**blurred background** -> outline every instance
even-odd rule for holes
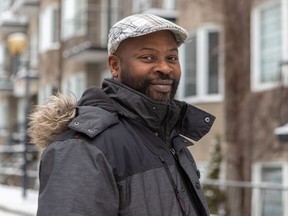
[[[177,98],[212,113],[217,118],[210,134],[190,148],[201,174],[201,180],[212,215],[227,216],[288,216],[288,52],[288,0],[121,0],[0,0],[0,212],[0,216],[34,215],[37,207],[38,172],[41,150],[30,144],[26,132],[29,121],[27,117],[35,105],[43,104],[48,97],[58,92],[72,92],[79,98],[84,90],[91,85],[100,86],[103,79],[111,76],[107,64],[107,35],[110,27],[121,18],[134,13],[149,13],[158,15],[182,26],[189,32],[189,41],[180,47],[180,58],[182,69],[182,75],[178,90]]]

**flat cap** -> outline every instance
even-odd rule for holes
[[[150,14],[136,14],[127,17],[119,21],[110,29],[108,37],[108,54],[113,54],[115,52],[122,41],[128,38],[142,36],[151,33],[164,30],[170,30],[174,35],[177,45],[179,46],[184,43],[188,36],[188,34],[186,30],[172,22],[158,16]]]

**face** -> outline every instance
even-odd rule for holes
[[[109,64],[112,75],[114,79],[146,95],[152,99],[160,101],[168,102],[174,98],[177,89],[181,74],[180,66],[178,56],[178,48],[175,39],[170,31],[161,31],[138,37],[126,39],[120,45],[115,53],[115,54],[109,56]]]

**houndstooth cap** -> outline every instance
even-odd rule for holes
[[[176,24],[158,16],[150,14],[137,14],[126,17],[118,22],[110,29],[108,37],[108,54],[112,54],[115,53],[118,47],[122,41],[128,38],[142,36],[151,33],[163,30],[170,30],[174,34],[177,45],[179,46],[184,43],[188,36],[187,31],[183,28],[177,25]]]

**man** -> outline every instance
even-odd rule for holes
[[[45,148],[41,158],[40,173],[40,186],[38,208],[38,216],[161,216],[199,215],[204,216],[209,215],[206,202],[199,181],[199,172],[187,147],[192,144],[187,138],[198,140],[209,131],[214,119],[211,115],[174,98],[181,74],[178,53],[178,47],[187,39],[187,32],[178,25],[156,16],[145,14],[129,16],[117,23],[110,29],[108,47],[108,61],[113,79],[105,79],[101,89],[92,87],[85,91],[76,108],[76,102],[63,95],[54,96],[46,105],[38,107],[31,117],[30,135],[33,142]]]

